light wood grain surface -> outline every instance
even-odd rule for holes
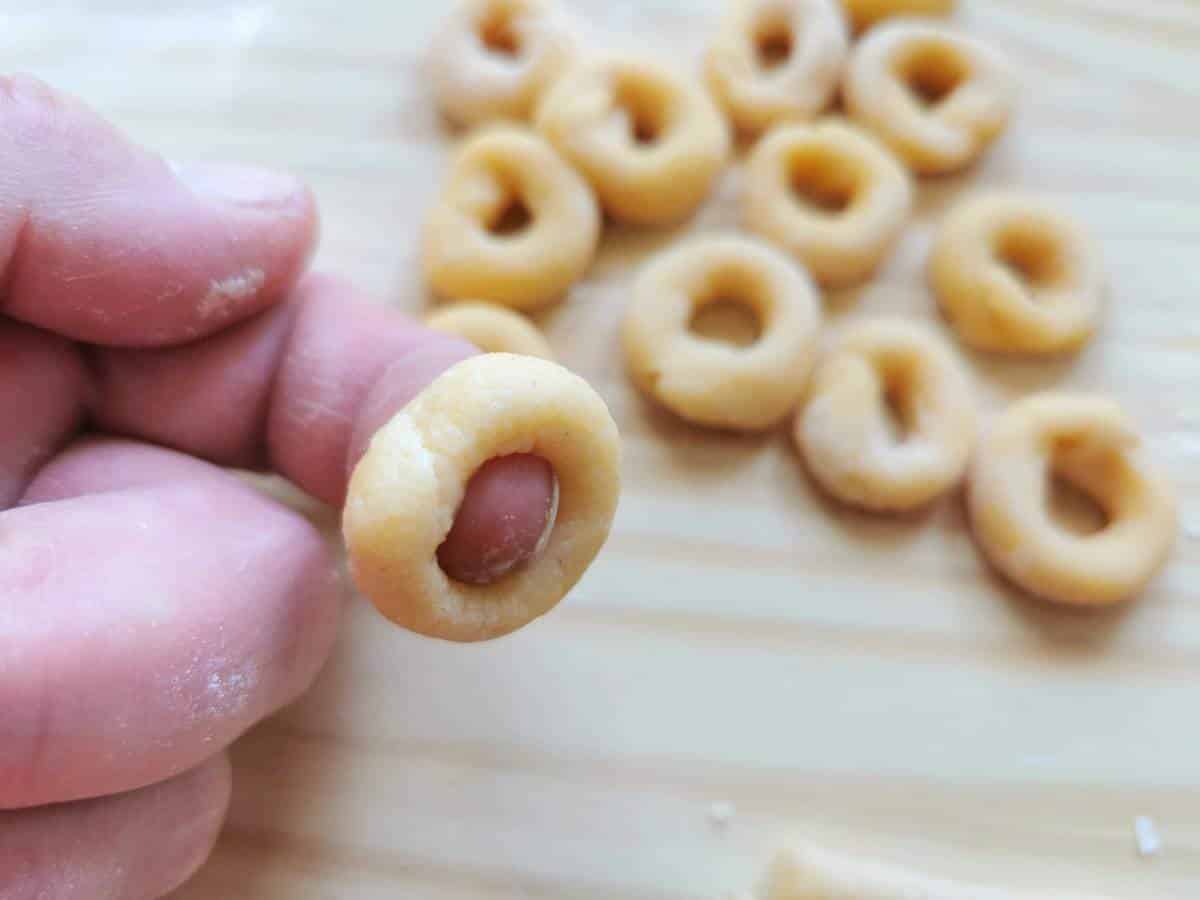
[[[958,501],[916,520],[880,520],[837,509],[816,495],[782,433],[748,439],[693,431],[640,402],[620,371],[616,330],[634,266],[680,232],[610,232],[592,274],[543,322],[558,353],[606,396],[627,444],[626,490],[612,541],[580,587],[553,615],[510,640],[466,648],[418,639],[388,626],[361,600],[350,603],[335,656],[310,695],[239,742],[232,816],[213,859],[178,900],[352,898],[707,898],[750,883],[765,850],[791,831],[953,875],[1049,890],[1097,888],[1121,898],[1200,898],[1200,5],[1192,0],[967,0],[959,21],[1013,55],[1023,75],[1022,110],[1010,133],[971,175],[923,184],[916,221],[877,283],[827,298],[831,322],[885,310],[934,317],[920,273],[933,226],[951,200],[973,185],[1021,185],[1074,210],[1099,237],[1112,276],[1112,305],[1100,338],[1077,359],[1050,365],[975,359],[980,401],[989,409],[1028,390],[1064,385],[1110,391],[1130,407],[1179,489],[1184,528],[1168,571],[1136,606],[1095,616],[1059,612],[1024,600],[989,576],[972,549]],[[415,237],[452,143],[432,110],[421,55],[446,3],[403,0],[78,0],[0,13],[3,58],[79,94],[132,133],[172,157],[238,158],[294,169],[314,184],[325,218],[318,267],[340,270],[402,310],[423,306]],[[717,0],[574,0],[593,43],[641,43],[694,67],[719,5]],[[740,178],[736,167],[687,231],[733,226]],[[1160,859],[1138,859],[1131,834],[1135,815],[1153,816],[1166,846]],[[737,808],[726,828],[708,821],[713,802]]]

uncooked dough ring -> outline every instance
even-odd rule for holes
[[[975,417],[969,377],[951,347],[931,329],[899,319],[883,318],[858,322],[843,334],[833,350],[820,361],[812,380],[808,401],[797,417],[793,436],[814,477],[830,494],[847,503],[871,510],[904,511],[925,505],[957,484],[963,475],[975,437]],[[900,440],[891,434],[884,408],[891,394],[908,431]]]
[[[509,126],[492,128],[469,139],[457,154],[442,193],[427,219],[424,234],[423,262],[426,276],[436,292],[450,298],[483,300],[525,310],[534,308],[561,297],[573,282],[582,276],[594,256],[600,232],[600,214],[589,186],[544,140],[528,130]],[[527,209],[531,221],[516,234],[492,233],[515,203]]]
[[[886,22],[868,31],[852,52],[843,86],[847,108],[853,118],[879,136],[918,174],[939,174],[960,170],[976,159],[1006,126],[1015,103],[1016,85],[1004,57],[990,47],[946,25],[915,19]]]
[[[470,342],[484,352],[505,352],[553,360],[553,353],[544,336],[528,319],[508,309],[490,304],[463,301],[442,306],[426,317],[426,325],[433,329],[458,336]]]
[[[949,14],[953,9],[957,0],[841,0],[841,4],[855,32],[862,32],[882,19],[897,16],[932,16]]]
[[[1140,591],[1166,561],[1176,530],[1175,503],[1168,485],[1135,451],[1140,441],[1127,417],[1112,399],[1082,394],[1041,393],[1020,400],[999,416],[980,444],[969,475],[968,500],[970,517],[977,544],[990,561],[1016,584],[1041,597],[1063,603],[1081,605],[1108,605],[1128,598]],[[1056,473],[1100,503],[1110,521],[1100,532],[1084,535],[1073,533],[1053,522],[1047,506],[1049,479]]]
[[[358,586],[390,620],[418,633],[454,641],[483,641],[512,632],[550,610],[576,584],[605,541],[617,506],[620,474],[619,434],[603,400],[579,377],[549,361],[509,354],[484,354],[459,362],[440,376],[375,435],[351,478],[343,525],[352,574]],[[538,454],[554,468],[558,485],[557,514],[539,555],[487,586],[452,581],[438,565],[437,551],[449,532],[471,476],[489,459],[519,453]]]
[[[575,45],[565,18],[555,3],[544,0],[465,0],[451,14],[432,43],[430,57],[432,83],[439,107],[449,119],[467,127],[492,119],[528,119],[543,93],[572,61]]]
[[[590,181],[606,211],[616,220],[635,225],[662,225],[675,223],[691,214],[705,199],[731,152],[729,130],[713,100],[694,80],[652,59],[630,54],[615,54],[592,59],[566,74],[547,95],[536,113],[536,128]]]
[[[839,286],[861,281],[873,273],[896,242],[912,208],[913,192],[910,176],[887,149],[859,129],[830,120],[811,125],[791,124],[778,126],[761,139],[747,162],[742,212],[747,226],[800,259],[822,285]]]
[[[1093,335],[1102,306],[1105,280],[1098,250],[1080,224],[1037,198],[1016,193],[993,192],[965,199],[948,213],[936,237],[929,261],[928,277],[943,311],[964,342],[982,350],[1023,353],[1053,353],[1077,349]]]
[[[706,57],[706,75],[711,91],[739,130],[756,133],[782,120],[812,118],[827,107],[835,94],[848,48],[847,29],[835,0],[733,0]],[[778,41],[786,51],[786,58],[775,68],[763,67],[763,47]]]
[[[819,296],[806,273],[769,245],[737,236],[707,236],[686,241],[653,259],[638,276],[623,327],[623,344],[630,373],[640,389],[683,418],[701,425],[746,430],[768,428],[791,412],[802,394],[811,365],[820,316]],[[762,331],[757,341],[746,348],[693,335],[689,326],[696,311],[708,303],[725,300],[744,304],[755,313]]]

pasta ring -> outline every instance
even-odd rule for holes
[[[1005,58],[992,48],[945,25],[919,20],[899,20],[878,25],[863,37],[850,57],[843,89],[849,115],[883,140],[918,174],[941,174],[960,170],[976,159],[1006,127],[1014,106],[1016,86]]]
[[[553,353],[543,334],[526,318],[505,308],[489,304],[464,301],[443,306],[427,317],[426,325],[433,329],[458,336],[470,342],[484,352],[505,352],[553,360]]]
[[[978,547],[996,567],[1021,588],[1048,600],[1075,605],[1108,605],[1127,599],[1141,590],[1166,561],[1176,532],[1175,502],[1168,484],[1135,452],[1140,441],[1130,421],[1113,400],[1091,395],[1047,392],[1022,399],[999,416],[980,444],[968,480],[968,511]],[[1109,523],[1094,534],[1076,534],[1056,524],[1047,508],[1049,479],[1056,474],[1093,498],[1103,508]]]
[[[759,132],[782,120],[812,118],[828,106],[835,95],[848,48],[847,30],[835,0],[734,0],[705,58],[706,74],[710,90],[736,126],[746,132]],[[775,66],[772,53],[783,58]]]
[[[441,195],[425,224],[423,261],[426,277],[436,292],[450,298],[482,300],[524,310],[535,308],[560,297],[584,273],[594,256],[600,233],[600,215],[590,188],[546,142],[531,132],[513,127],[496,127],[470,138],[458,153]],[[527,213],[529,222],[511,234],[504,226],[512,211]]]
[[[1105,281],[1098,251],[1082,226],[1039,199],[1015,193],[988,193],[966,199],[950,211],[936,236],[927,267],[931,286],[945,315],[965,342],[982,350],[1028,353],[1053,353],[1076,349],[1093,336],[1102,307]]]
[[[527,356],[497,353],[470,357],[447,370],[376,434],[351,477],[343,524],[352,574],[358,586],[387,618],[414,632],[453,641],[480,641],[508,634],[550,610],[577,582],[605,542],[617,506],[620,474],[619,432],[602,400],[583,380],[557,364]],[[518,453],[538,454],[554,467],[558,484],[558,511],[538,557],[485,586],[452,581],[437,563],[436,552],[450,530],[471,475],[488,459]]]
[[[895,16],[931,16],[950,14],[955,5],[955,0],[841,0],[841,4],[855,31],[862,32],[882,19]]]
[[[809,125],[793,124],[779,126],[767,134],[754,149],[747,163],[742,212],[747,227],[786,249],[804,263],[820,283],[830,286],[845,286],[871,276],[894,245],[911,211],[914,195],[910,176],[886,149],[862,131],[838,122],[827,121]]]
[[[575,43],[565,19],[557,5],[547,0],[465,0],[449,17],[434,40],[430,57],[432,82],[437,102],[444,114],[459,125],[471,126],[493,119],[528,119],[544,91],[570,65],[575,53]]]
[[[615,220],[634,225],[665,225],[685,219],[705,200],[728,157],[731,143],[728,129],[711,97],[689,78],[653,60],[624,53],[597,58],[572,70],[549,92],[536,114],[536,128],[590,181],[604,209]]]
[[[737,236],[714,236],[687,240],[652,260],[638,276],[622,331],[627,366],[637,387],[682,418],[700,425],[745,430],[768,428],[786,416],[800,399],[811,364],[820,318],[818,294],[806,273],[768,245]],[[751,346],[741,347],[696,336],[688,328],[697,309],[721,300],[738,302],[756,313],[762,334]]]
[[[969,375],[949,345],[931,329],[899,319],[883,318],[863,321],[849,328],[815,369],[807,403],[796,418],[793,437],[815,479],[828,492],[841,501],[872,511],[904,511],[924,506],[956,485],[965,472],[976,429]],[[902,437],[893,436],[884,405],[890,401],[896,407],[906,432]]]

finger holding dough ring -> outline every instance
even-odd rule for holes
[[[425,323],[430,328],[465,339],[486,353],[503,352],[532,356],[550,360],[554,358],[550,345],[535,325],[523,316],[506,308],[484,303],[462,301],[441,306],[426,318]]]
[[[532,357],[495,353],[472,357],[448,369],[377,433],[352,474],[342,525],[355,584],[389,619],[414,632],[453,641],[481,641],[508,634],[551,610],[579,579],[605,542],[618,503],[621,451],[617,429],[602,399],[580,378],[554,363]],[[532,560],[484,586],[451,580],[438,564],[437,550],[449,533],[471,477],[490,458],[527,453],[542,457],[554,468],[558,487],[557,511],[540,551]]]
[[[1057,602],[1075,605],[1109,605],[1137,594],[1163,565],[1173,542],[1176,529],[1175,502],[1167,482],[1136,452],[1140,441],[1130,421],[1113,400],[1093,395],[1046,392],[1022,399],[1001,414],[981,441],[968,479],[968,510],[976,542],[986,557],[1013,582],[1035,595]],[[1101,507],[1108,522],[1099,530],[1089,534],[1079,534],[1055,522],[1047,505],[1051,478],[1060,477],[1090,497]]]

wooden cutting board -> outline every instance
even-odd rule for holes
[[[625,436],[627,484],[613,539],[582,584],[552,616],[507,641],[464,648],[416,638],[388,626],[361,600],[350,602],[336,653],[310,695],[236,745],[236,790],[228,827],[213,858],[179,900],[375,898],[711,898],[751,882],[765,849],[791,832],[959,876],[1036,888],[1104,888],[1119,898],[1200,898],[1200,5],[1193,0],[966,1],[958,20],[1014,57],[1024,80],[1019,119],[985,162],[967,176],[922,184],[916,220],[879,281],[827,297],[831,322],[884,311],[934,317],[920,272],[934,226],[950,202],[975,186],[1022,186],[1075,211],[1099,237],[1112,278],[1112,305],[1100,338],[1076,359],[1046,365],[973,358],[981,401],[989,410],[1032,389],[1069,386],[1111,392],[1131,410],[1178,487],[1184,527],[1170,569],[1134,607],[1092,616],[1055,611],[1020,597],[991,577],[974,553],[957,500],[917,519],[885,521],[826,503],[805,476],[783,433],[740,438],[692,430],[642,403],[621,373],[616,330],[635,265],[679,237],[680,231],[610,232],[591,276],[543,321],[557,352],[606,396]],[[173,157],[232,157],[295,169],[314,184],[325,216],[319,267],[343,271],[401,310],[423,307],[415,237],[452,143],[432,110],[421,54],[447,3],[400,0],[101,0],[4,15],[0,38],[6,61],[82,95],[122,126]],[[641,43],[695,68],[719,0],[574,0],[594,44]],[[740,174],[735,166],[687,232],[734,227]],[[1131,834],[1135,815],[1151,815],[1165,842],[1160,859],[1139,859]],[[714,804],[734,807],[724,827],[710,820]],[[335,516],[310,510],[333,533]]]

